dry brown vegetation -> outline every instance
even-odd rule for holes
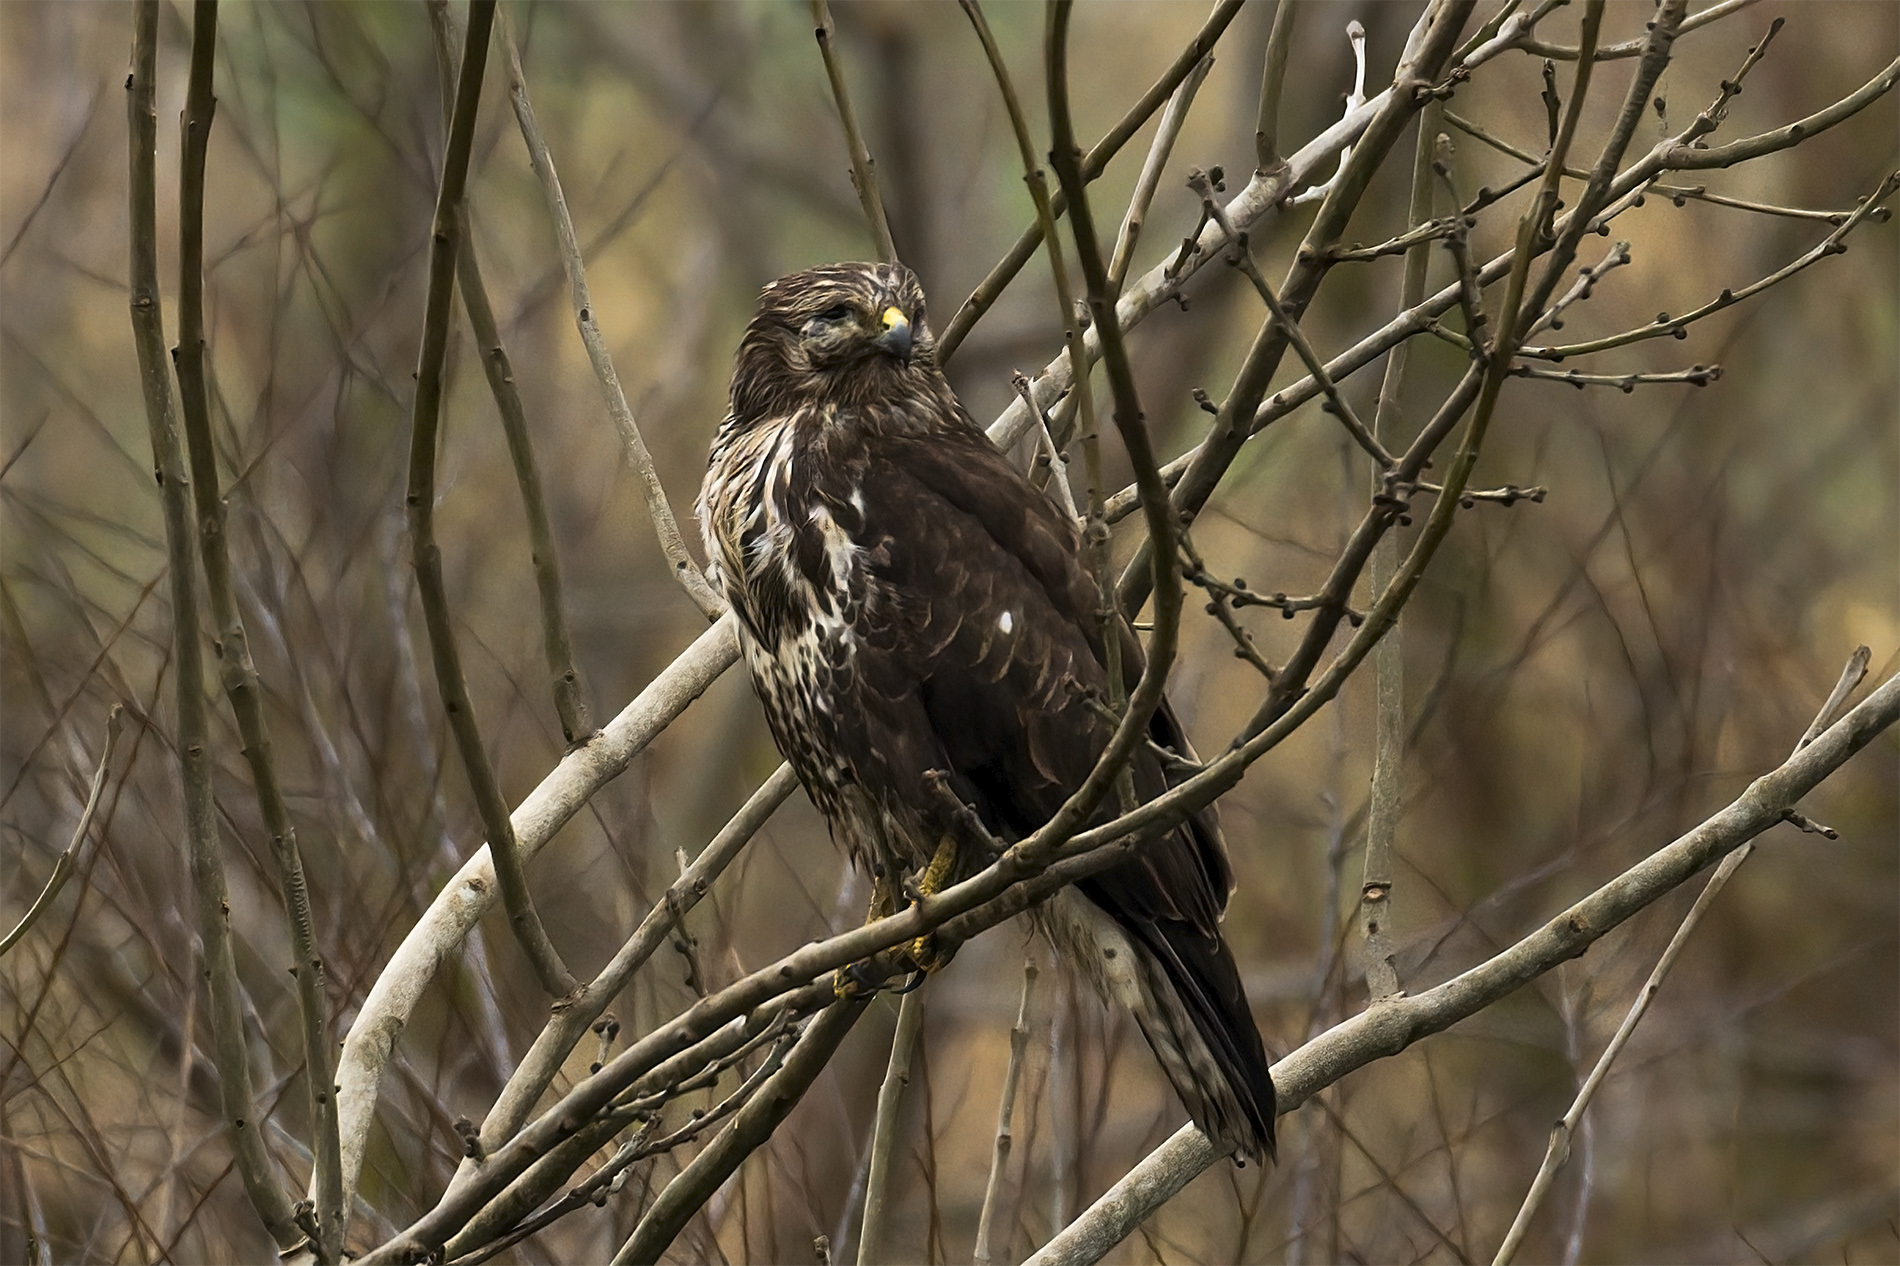
[[[1542,487],[1540,501],[1477,500],[1451,521],[1403,615],[1404,782],[1390,878],[1392,969],[1414,997],[1506,949],[1734,800],[1786,759],[1858,643],[1886,682],[1900,662],[1900,264],[1892,224],[1864,213],[1841,240],[1849,249],[1668,335],[1535,369],[1714,379],[1577,386],[1512,376],[1502,382],[1471,488]],[[0,1261],[267,1261],[276,1245],[233,1167],[188,857],[165,523],[129,324],[125,79],[132,5],[0,4],[0,933],[34,902],[73,835],[115,703],[125,727],[70,880],[0,962]],[[241,615],[310,896],[332,1058],[394,952],[484,838],[439,695],[410,562],[409,432],[447,122],[425,4],[227,4],[219,9],[203,264],[211,437]],[[1885,732],[1802,803],[1838,840],[1777,825],[1713,905],[1606,1079],[1519,1254],[1522,1261],[1889,1260],[1900,1251],[1900,796]],[[805,4],[518,5],[509,7],[547,144],[577,225],[592,305],[660,482],[684,515],[724,396],[731,352],[760,283],[807,264],[873,252]],[[1700,888],[1700,877],[1444,1033],[1319,1086],[1283,1119],[1277,1167],[1214,1165],[1114,1250],[1113,1261],[1469,1261],[1491,1259],[1569,1105]],[[993,1259],[1022,1260],[1162,1142],[1184,1118],[1138,1035],[1047,958],[1021,919],[970,940],[926,999],[889,1180],[893,1260],[968,1260],[988,1178],[1025,957],[1041,966],[1020,1077]],[[708,626],[658,543],[581,341],[539,189],[493,52],[473,128],[468,223],[536,448],[582,694],[601,724],[664,671]],[[1365,1010],[1371,993],[1359,924],[1377,705],[1372,660],[1219,799],[1239,878],[1226,929],[1277,1056]],[[835,48],[876,161],[896,252],[922,276],[938,331],[1033,217],[1014,139],[982,49],[954,4],[838,3]],[[1775,273],[1841,228],[1900,162],[1893,95],[1753,162],[1660,174],[1730,202],[1650,191],[1552,283],[1630,252],[1532,345],[1580,343],[1678,316]],[[448,342],[433,530],[474,718],[512,807],[563,761],[516,468],[457,295]],[[526,871],[554,948],[584,981],[778,764],[742,673],[723,673],[585,805]],[[366,1252],[434,1208],[550,1001],[498,906],[423,985],[376,1093],[347,1240]],[[612,1003],[617,1031],[576,1045],[544,1101],[702,997],[860,922],[868,892],[794,793]],[[897,1006],[881,998],[866,1010],[788,1121],[692,1210],[668,1261],[855,1258],[877,1094]],[[312,1117],[290,921],[204,605],[201,653],[216,834],[267,1174],[300,1200],[324,1134]],[[1683,131],[1785,24],[1707,139],[1710,147],[1769,132],[1852,96],[1900,56],[1900,8],[1874,0],[1738,7],[1681,34],[1620,166]],[[1369,503],[1371,460],[1316,399],[1241,444],[1195,523],[1192,546],[1217,576],[1263,595],[1319,592]],[[1206,250],[1174,301],[1129,329],[1126,353],[1164,463],[1205,437],[1267,315],[1232,251]],[[1212,225],[1189,169],[1225,168],[1224,202],[1254,166],[1269,5],[1242,7],[1215,47],[1129,269],[1130,288]],[[1575,48],[1584,4],[1558,7],[1442,103],[1529,162],[1449,124],[1434,214],[1505,187],[1550,147],[1540,42]],[[1158,77],[1208,18],[1189,2],[1084,6],[1073,17],[1068,85],[1085,149]],[[1341,117],[1352,18],[1368,32],[1368,96],[1389,84],[1422,6],[1305,1],[1296,7],[1277,137],[1286,156]],[[1011,373],[1039,373],[1064,345],[1050,270],[1039,256],[957,348],[948,372],[973,414],[989,422],[1015,401]],[[1247,730],[1269,687],[1190,588],[1168,692],[1206,756]],[[183,104],[194,12],[157,9],[157,247],[168,348],[178,335]],[[712,1132],[627,1169],[602,1206],[581,1205],[501,1260],[607,1260]],[[1399,311],[1403,256],[1333,263],[1300,320],[1320,358],[1337,357]],[[1386,242],[1407,228],[1416,116],[1379,155],[1340,244]],[[1473,363],[1452,340],[1420,333],[1383,432],[1396,453]],[[1318,627],[1316,680],[1356,630],[1337,610],[1228,612],[1284,671]],[[1048,148],[1041,6],[992,5],[992,23],[1041,151]],[[1569,162],[1587,169],[1614,124],[1639,58],[1597,61]],[[1283,290],[1317,214],[1289,205],[1251,222],[1258,273]],[[1154,132],[1151,122],[1090,189],[1099,232],[1111,240]],[[1469,259],[1509,252],[1535,180],[1469,225]],[[714,1105],[780,1046],[765,1042],[715,1085],[678,1095],[657,1128]],[[1600,44],[1642,40],[1655,9],[1613,0]],[[1111,493],[1134,478],[1096,378]],[[1383,360],[1339,385],[1369,425]],[[1420,492],[1396,538],[1410,550],[1436,501]],[[1425,294],[1459,280],[1437,239]],[[1137,556],[1139,513],[1121,519],[1118,564]],[[1294,354],[1278,361],[1268,393],[1308,376]],[[1444,479],[1466,416],[1423,478]]]

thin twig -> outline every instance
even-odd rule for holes
[[[1217,0],[1212,13],[1159,79],[1090,151],[1082,163],[1086,180],[1092,182],[1140,127],[1156,112],[1214,46],[1241,7],[1242,0]],[[1045,238],[1039,219],[1026,228],[1001,261],[995,265],[956,312],[938,341],[939,360],[946,363],[977,321],[986,314]],[[1052,211],[1058,216],[1066,210],[1067,202],[1058,190],[1052,201]]]
[[[130,311],[155,474],[161,492],[171,593],[173,660],[177,721],[175,748],[179,761],[186,843],[209,1006],[222,1116],[239,1175],[251,1204],[280,1249],[289,1250],[303,1240],[289,1195],[263,1142],[229,922],[229,899],[219,842],[208,745],[189,482],[165,351],[156,240],[156,52],[159,14],[157,0],[140,0],[136,7],[132,69],[127,81],[129,161]]]
[[[336,1261],[342,1249],[344,1215],[323,957],[317,947],[309,892],[296,833],[278,778],[259,680],[235,595],[228,549],[225,511],[211,430],[204,314],[203,239],[207,150],[215,109],[216,0],[199,0],[193,11],[193,36],[186,102],[181,123],[179,341],[173,356],[189,461],[201,561],[217,635],[213,643],[223,687],[234,714],[286,910],[311,1120],[314,1124],[312,1192],[320,1262]]]
[[[851,164],[851,177],[879,259],[886,264],[898,261],[876,178],[876,167],[859,130],[842,70],[833,47],[835,29],[826,0],[809,0],[815,28],[814,33],[828,77],[836,110],[844,133]]]
[[[1273,320],[1318,384],[1327,401],[1325,411],[1337,418],[1354,441],[1384,469],[1390,469],[1395,459],[1371,433],[1339,391],[1300,324],[1288,311],[1251,257],[1247,235],[1237,230],[1220,205],[1207,174],[1197,168],[1189,179],[1189,187],[1201,196],[1206,213],[1219,224],[1235,248],[1228,261],[1246,275],[1269,310]]]
[[[551,1083],[570,1052],[687,912],[692,909],[782,802],[797,788],[797,780],[789,765],[781,764],[652,906],[640,925],[597,976],[546,1023],[483,1120],[481,1142],[492,1151],[510,1138]]]
[[[1685,370],[1650,373],[1602,374],[1587,374],[1574,370],[1546,369],[1518,363],[1509,370],[1511,376],[1566,383],[1580,389],[1589,386],[1610,386],[1629,394],[1637,385],[1680,384],[1704,386],[1720,378],[1723,372],[1720,365],[1697,365]]]
[[[496,873],[513,931],[545,991],[557,1000],[580,987],[553,946],[532,902],[506,804],[483,744],[464,675],[443,579],[440,550],[434,538],[435,468],[446,355],[465,187],[482,79],[495,11],[494,0],[472,0],[432,231],[428,287],[412,417],[407,498],[412,554],[439,692],[484,829],[493,848]]]
[[[886,1071],[877,1097],[857,1259],[858,1266],[872,1266],[890,1257],[884,1241],[888,1220],[888,1205],[892,1159],[895,1152],[903,1094],[909,1083],[912,1058],[923,1024],[925,988],[921,986],[902,995]]]
[[[980,1214],[973,1259],[976,1266],[991,1266],[996,1254],[996,1223],[1001,1207],[1001,1190],[1012,1147],[1012,1118],[1021,1069],[1027,1048],[1029,1007],[1032,990],[1038,973],[1034,956],[1025,956],[1023,985],[1016,1020],[1009,1033],[1009,1054],[998,1110],[998,1117],[991,1164]]]
[[[1482,288],[1469,252],[1469,231],[1475,224],[1475,215],[1467,211],[1455,210],[1451,218],[1452,228],[1445,242],[1447,252],[1451,255],[1458,278],[1457,300],[1465,322],[1465,334],[1461,340],[1435,321],[1431,325],[1433,332],[1460,344],[1475,359],[1481,361],[1488,353],[1488,317],[1483,308]],[[1461,205],[1452,168],[1455,150],[1449,135],[1439,133],[1434,142],[1432,169],[1446,187],[1454,209]],[[1397,356],[1406,345],[1402,343],[1392,349]],[[1417,303],[1408,306],[1408,310],[1417,310]],[[1441,116],[1443,108],[1435,105]]]
[[[1359,902],[1369,1006],[1398,996],[1400,987],[1390,930],[1395,890],[1394,844],[1403,803],[1403,768],[1405,733],[1401,612],[1375,652],[1375,745]],[[1441,104],[1433,102],[1421,114],[1411,182],[1408,224],[1421,227],[1431,220],[1433,205],[1432,182],[1439,158]],[[1403,416],[1401,397],[1411,344],[1395,346],[1387,361],[1375,409],[1372,434],[1382,443],[1396,433]],[[1407,250],[1401,282],[1400,307],[1410,309],[1422,299],[1430,260],[1430,242],[1422,242]],[[1377,544],[1368,563],[1372,593],[1383,592],[1397,571],[1399,538],[1389,531]],[[1383,471],[1374,473],[1374,496],[1383,492]],[[1460,239],[1465,225],[1454,207]]]
[[[1821,242],[1780,269],[1740,289],[1725,288],[1715,299],[1679,316],[1660,314],[1656,321],[1617,334],[1574,344],[1555,346],[1525,346],[1519,354],[1545,360],[1557,361],[1660,337],[1686,338],[1686,326],[1772,287],[1828,256],[1846,252],[1845,237],[1871,216],[1900,186],[1900,171],[1887,175],[1870,195],[1861,201],[1854,212]]]
[[[693,1140],[743,1106],[780,1067],[798,1032],[781,1032],[782,1027],[759,1034],[760,1040],[778,1039],[766,1058],[729,1094],[710,1109],[694,1109],[685,1123],[660,1138],[651,1137],[660,1124],[659,1109],[642,1107],[637,1112],[647,1114],[640,1131],[584,1181],[571,1187],[559,1200],[497,1235],[494,1227],[505,1225],[515,1209],[536,1207],[545,1197],[532,1186],[533,1170],[472,1222],[456,1240],[469,1241],[481,1247],[450,1259],[451,1266],[475,1266],[587,1204],[600,1204],[621,1188],[630,1166]],[[756,1042],[707,1069],[710,1075],[693,1078],[667,1090],[668,1099],[714,1085],[719,1074],[753,1049]],[[591,1155],[601,1144],[594,1132],[585,1131],[568,1141],[576,1154]],[[616,1132],[641,1118],[638,1114],[617,1112],[607,1128]],[[550,1169],[565,1169],[557,1151],[549,1156]],[[455,1241],[444,1249],[445,1255],[455,1252]],[[488,1220],[491,1211],[498,1213],[492,1222]]]
[[[1813,220],[1837,226],[1843,223],[1852,215],[1851,211],[1826,210],[1779,205],[1712,193],[1703,186],[1678,186],[1656,181],[1648,187],[1650,191],[1669,198],[1678,208],[1691,200],[1778,217]],[[1891,218],[1891,209],[1882,208],[1871,214],[1874,221],[1883,223]]]
[[[1112,292],[1119,294],[1161,176],[1198,91],[1213,66],[1212,55],[1201,60],[1168,100],[1129,202],[1109,263],[1108,274]]]
[[[1016,370],[1011,377],[1012,387],[1037,418],[1036,442],[1040,452],[1040,467],[1046,467],[1046,476],[1056,484],[1059,499],[1068,517],[1082,530],[1085,526],[1085,520],[1076,507],[1066,472],[1066,459],[1055,443],[1051,421],[1035,400],[1028,376]],[[1032,481],[1040,482],[1045,471],[1039,468],[1031,470]]]
[[[464,1226],[441,1247],[445,1257],[462,1257],[493,1241],[546,1202],[559,1189],[567,1186],[583,1162],[630,1126],[656,1117],[669,1103],[715,1085],[720,1077],[763,1043],[777,1040],[793,1021],[833,1000],[829,997],[763,1008],[737,1025],[729,1025],[679,1057],[661,1064],[553,1147],[497,1195],[479,1208]],[[466,1178],[464,1170],[442,1198],[452,1198]]]
[[[1265,178],[1287,166],[1278,149],[1279,111],[1295,15],[1295,0],[1277,0],[1265,52],[1255,134],[1256,174]]]
[[[1508,1266],[1520,1248],[1530,1223],[1546,1197],[1558,1171],[1568,1161],[1571,1139],[1615,1060],[1627,1044],[1686,943],[1725,884],[1754,851],[1757,844],[1752,839],[1724,857],[1672,937],[1638,995],[1563,1116],[1553,1126],[1544,1159],[1494,1259],[1494,1266]],[[1793,750],[1791,760],[1825,730],[1843,702],[1866,675],[1870,651],[1863,644],[1852,654],[1836,685]],[[1793,814],[1792,806],[1783,812]]]
[[[1252,637],[1238,620],[1234,609],[1243,605],[1278,605],[1269,601],[1249,602],[1253,595],[1237,584],[1230,586],[1216,580],[1193,545],[1189,534],[1184,528],[1180,534],[1180,547],[1186,561],[1182,569],[1183,579],[1208,591],[1210,598],[1205,610],[1221,623],[1235,644],[1235,655],[1249,663],[1271,684],[1278,673],[1259,651]]]
[[[613,1266],[655,1263],[684,1225],[745,1158],[766,1139],[803,1096],[862,1013],[870,995],[837,1000],[811,1020],[783,1064],[751,1098],[728,1126],[659,1194],[613,1259]]]
[[[1686,33],[1755,4],[1760,0],[1720,0],[1720,2],[1685,18],[1678,28],[1678,33]],[[1558,46],[1527,38],[1519,40],[1515,46],[1532,55],[1559,60],[1576,60],[1580,50],[1575,46]],[[1620,60],[1639,56],[1644,52],[1645,41],[1637,38],[1598,48],[1593,55],[1597,61]]]
[[[1900,80],[1900,58],[1897,58],[1860,89],[1816,113],[1779,128],[1719,146],[1696,148],[1692,139],[1676,143],[1662,157],[1662,166],[1671,170],[1697,170],[1728,167],[1794,146],[1858,113],[1893,89]]]
[[[123,706],[116,703],[109,709],[105,742],[77,824],[66,847],[56,859],[53,869],[39,895],[12,930],[0,939],[0,956],[4,956],[33,926],[57,897],[73,871],[96,811],[104,785],[107,771],[122,729]]]
[[[1547,329],[1562,329],[1562,313],[1576,303],[1590,298],[1596,284],[1604,275],[1618,267],[1626,265],[1631,261],[1630,242],[1619,240],[1597,265],[1581,269],[1573,286],[1534,321],[1525,334],[1527,338]]]
[[[560,567],[532,438],[512,365],[500,335],[472,239],[472,225],[464,213],[457,264],[457,280],[487,382],[497,406],[528,525],[531,561],[540,602],[544,655],[548,665],[555,711],[569,745],[583,741],[593,732],[585,691],[576,668],[563,599]],[[451,116],[457,72],[457,24],[446,0],[430,0],[426,6],[434,38],[444,121]]]
[[[1446,217],[1427,221],[1383,242],[1368,247],[1355,243],[1352,247],[1330,249],[1327,253],[1332,262],[1366,262],[1395,255],[1408,254],[1414,246],[1449,237],[1454,230],[1455,217]]]
[[[579,331],[627,459],[640,478],[646,503],[661,549],[690,599],[710,621],[725,612],[725,600],[713,589],[687,551],[671,505],[622,388],[599,325],[586,278],[583,256],[548,144],[539,127],[528,93],[517,42],[504,14],[502,43],[507,59],[511,105],[554,226]]]
[[[1537,169],[1536,175],[1540,175],[1545,160],[1539,156],[1499,138],[1476,122],[1447,108],[1442,113],[1443,120],[1452,127],[1497,150],[1521,161]],[[1584,169],[1565,166],[1563,170],[1565,176],[1581,179],[1586,178],[1589,173]]]
[[[1365,28],[1356,18],[1347,23],[1346,32],[1355,62],[1354,86],[1345,99],[1344,113],[1349,115],[1366,103],[1365,88],[1367,65]],[[1349,145],[1341,150],[1335,174],[1327,181],[1307,189],[1287,199],[1287,207],[1295,207],[1321,201],[1329,194],[1333,185],[1345,171],[1351,159],[1353,147]]]

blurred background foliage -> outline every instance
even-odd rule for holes
[[[1669,370],[1720,362],[1717,384],[1608,390],[1511,379],[1478,479],[1549,487],[1547,501],[1466,513],[1405,617],[1411,751],[1396,900],[1403,983],[1422,989],[1481,959],[1692,825],[1786,755],[1857,642],[1890,674],[1900,642],[1895,240],[1892,225],[1866,225],[1842,257],[1668,339],[1610,351],[1587,370]],[[228,1166],[207,1050],[172,750],[165,551],[127,319],[124,107],[129,5],[0,4],[0,690],[0,925],[17,920],[72,830],[113,700],[131,722],[78,876],[0,972],[0,1260],[235,1262],[271,1252]],[[400,495],[442,118],[422,4],[229,4],[222,8],[207,233],[214,410],[244,607],[313,889],[340,1037],[382,962],[480,833],[440,715],[413,600]],[[1891,734],[1809,799],[1838,843],[1779,827],[1718,903],[1609,1081],[1524,1255],[1528,1260],[1892,1260],[1900,1251],[1900,832]],[[586,250],[598,317],[675,507],[691,505],[738,336],[761,283],[807,264],[869,253],[804,3],[520,5],[528,77]],[[1546,1137],[1688,904],[1686,889],[1503,1005],[1346,1080],[1286,1120],[1276,1169],[1215,1167],[1117,1252],[1117,1260],[1455,1261],[1490,1257],[1542,1156]],[[475,239],[535,432],[594,716],[609,717],[704,626],[669,575],[588,368],[500,72],[488,76],[470,192]],[[1005,119],[966,19],[949,3],[837,3],[844,56],[902,255],[923,276],[939,327],[1031,216]],[[1355,901],[1372,728],[1367,674],[1223,802],[1240,883],[1227,924],[1270,1048],[1283,1053],[1364,999],[1342,918]],[[777,759],[743,678],[730,672],[544,853],[530,874],[556,943],[578,971],[592,970]],[[494,410],[463,325],[452,347],[437,529],[480,721],[512,801],[559,760],[519,502]],[[1132,1025],[1044,970],[1018,1114],[1007,1254],[1020,1259],[1183,1119]],[[498,915],[417,1011],[386,1081],[352,1241],[368,1244],[429,1206],[461,1153],[450,1120],[481,1114],[546,1010]],[[1023,958],[1047,953],[1014,924],[970,944],[934,986],[899,1160],[893,1242],[932,1262],[969,1257]],[[808,1261],[815,1235],[848,1247],[892,1008],[880,1003],[791,1121],[674,1245],[680,1260]],[[1257,437],[1196,532],[1213,567],[1267,591],[1310,592],[1364,503],[1363,473],[1337,428],[1310,406]],[[1778,14],[1789,22],[1716,140],[1776,127],[1853,91],[1900,51],[1900,7],[1830,1],[1758,6],[1680,39],[1660,110],[1678,131]],[[1635,257],[1567,316],[1566,337],[1616,332],[1761,277],[1821,240],[1826,225],[1656,197],[1615,222]],[[215,763],[241,969],[275,1155],[302,1182],[308,1135],[281,903],[227,707],[214,699]],[[866,893],[796,796],[688,921],[711,985],[860,916]],[[1150,424],[1166,458],[1200,437],[1194,386],[1221,397],[1259,318],[1246,283],[1215,268],[1131,342]],[[1204,4],[1085,5],[1076,17],[1073,86],[1085,145],[1107,128],[1204,20]],[[1743,199],[1846,210],[1900,157],[1892,100],[1803,146],[1705,182]],[[1346,21],[1366,24],[1376,92],[1415,16],[1410,4],[1306,2],[1299,11],[1282,125],[1289,150],[1334,121],[1351,77]],[[1047,269],[1035,262],[966,343],[949,376],[982,421],[1061,347]],[[1268,5],[1236,19],[1176,151],[1176,163],[1248,172]],[[1172,697],[1203,747],[1221,744],[1253,709],[1258,684],[1212,619],[1192,614]],[[1545,145],[1538,59],[1509,53],[1460,90],[1452,107],[1530,151]],[[1337,268],[1305,322],[1322,353],[1342,348],[1391,315],[1400,267],[1396,260]],[[159,212],[168,317],[175,315],[177,143],[189,14],[161,18]],[[522,1261],[603,1259],[631,1226],[658,1163],[615,1200],[511,1251]],[[1039,125],[1041,6],[995,3],[989,15]],[[615,1008],[636,1033],[691,999],[679,957],[664,951]],[[1403,227],[1409,161],[1383,170],[1347,237],[1373,243]],[[1199,201],[1170,175],[1135,266],[1152,267],[1193,227]],[[1407,397],[1429,410],[1464,367],[1460,351],[1419,339]],[[1268,276],[1285,269],[1311,211],[1288,211],[1253,235]],[[1522,167],[1460,134],[1456,177],[1467,194]],[[1099,218],[1120,214],[1150,128],[1095,186]],[[1606,65],[1584,136],[1601,135],[1628,70]],[[1508,247],[1516,200],[1475,230],[1479,259]],[[1605,41],[1640,35],[1649,4],[1616,0]],[[1298,630],[1269,610],[1249,622],[1276,659]]]

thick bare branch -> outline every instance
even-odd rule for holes
[[[400,944],[369,991],[346,1038],[337,1073],[345,1191],[353,1192],[360,1174],[382,1074],[410,1015],[438,970],[497,899],[490,847],[484,844],[444,886]],[[639,752],[735,661],[739,652],[730,615],[705,632],[588,742],[568,754],[512,814],[514,837],[524,860],[531,857],[606,783],[619,775]]]
[[[1900,720],[1900,679],[1897,675],[1779,768],[1758,778],[1731,804],[1493,958],[1430,990],[1373,1007],[1313,1039],[1275,1064],[1271,1072],[1280,1094],[1279,1111],[1287,1113],[1354,1070],[1450,1027],[1586,950],[1602,936],[1718,860],[1781,821],[1784,814],[1863,747]],[[1189,1124],[1141,1162],[1085,1212],[1026,1261],[1025,1266],[1081,1266],[1098,1260],[1217,1158],[1208,1140]]]
[[[1562,1118],[1553,1126],[1545,1157],[1494,1259],[1494,1266],[1506,1266],[1517,1254],[1530,1223],[1545,1198],[1556,1174],[1570,1155],[1570,1140],[1612,1065],[1629,1040],[1686,943],[1727,882],[1758,846],[1752,839],[1724,857],[1665,948],[1645,984]],[[1849,660],[1833,690],[1794,749],[1795,756],[1825,730],[1843,702],[1865,677],[1871,653],[1866,646],[1859,646]],[[1791,805],[1783,816],[1794,817]]]

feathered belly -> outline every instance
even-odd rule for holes
[[[851,724],[852,678],[847,634],[816,621],[797,631],[787,630],[769,649],[742,624],[740,638],[746,664],[776,744],[830,828],[834,840],[856,864],[878,874],[909,867],[908,851],[893,846],[897,833],[888,813],[871,799],[845,753],[839,727]]]

